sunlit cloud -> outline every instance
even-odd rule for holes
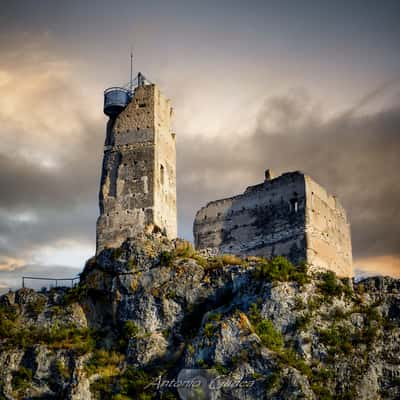
[[[355,268],[358,269],[367,275],[389,275],[395,277],[400,278],[400,257],[396,256],[386,255],[384,256],[371,257],[367,258],[362,258],[355,260]]]
[[[4,257],[0,256],[0,271],[13,271],[19,268],[20,268],[26,264],[26,261],[22,259],[18,259],[10,257]]]
[[[38,249],[32,256],[33,261],[38,264],[45,265],[67,265],[78,268],[83,268],[85,261],[94,255],[95,249],[94,242],[90,243],[80,243],[71,239],[64,239],[52,244],[51,246],[44,246]]]

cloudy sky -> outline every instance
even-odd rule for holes
[[[14,0],[10,2],[1,1],[0,30],[0,288],[19,286],[20,275],[74,276],[94,252],[96,218],[98,214],[97,198],[106,119],[102,112],[102,90],[108,86],[127,82],[129,78],[129,50],[134,46],[134,71],[141,71],[170,97],[174,105],[178,148],[178,199],[180,236],[191,240],[192,221],[196,210],[210,200],[242,192],[246,186],[260,182],[267,167],[277,171],[302,170],[339,197],[348,211],[352,226],[354,258],[356,270],[400,276],[400,188],[398,176],[400,169],[400,2],[396,0],[277,1],[154,1],[112,0],[86,1]]]

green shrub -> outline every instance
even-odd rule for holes
[[[161,331],[161,332],[164,338],[167,339],[168,339],[171,333],[171,328],[167,328]]]
[[[249,308],[248,315],[249,319],[253,325],[254,325],[260,322],[262,318],[261,317],[260,310],[259,312],[258,306],[256,303],[252,303]]]
[[[321,368],[313,368],[311,377],[310,378],[311,383],[320,383],[325,384],[330,380],[334,378],[334,374],[333,371],[323,367],[319,367]]]
[[[337,321],[342,319],[346,317],[346,312],[345,314],[344,310],[340,307],[337,306],[333,308],[329,316],[330,316],[330,319],[334,320],[332,321]]]
[[[50,348],[59,349],[72,349],[79,354],[85,354],[92,351],[95,345],[95,340],[92,334],[92,331],[86,328],[78,328],[73,326],[69,326],[59,327],[55,326],[48,331],[43,331],[43,342],[49,345]]]
[[[340,345],[342,338],[340,331],[336,328],[330,328],[332,329],[321,330],[319,333],[322,343],[328,346],[332,346],[336,347]]]
[[[70,371],[69,369],[61,360],[57,360],[56,365],[56,369],[60,377],[64,379],[65,380],[70,378]]]
[[[213,321],[220,321],[222,317],[222,314],[220,313],[211,313],[210,315],[209,313],[208,320]]]
[[[334,326],[329,329],[321,330],[319,333],[320,339],[322,343],[329,347],[330,354],[341,353],[345,354],[349,354],[353,351],[352,339],[350,333],[347,328],[341,327],[336,327]]]
[[[190,257],[196,261],[198,265],[202,266],[204,269],[207,265],[207,259],[198,254],[195,254]]]
[[[367,324],[364,328],[357,330],[355,334],[354,335],[353,339],[355,343],[361,343],[365,344],[369,347],[371,347],[378,334],[380,330],[378,325],[371,325]]]
[[[84,270],[89,270],[94,269],[97,265],[97,263],[96,256],[93,256],[86,261]]]
[[[123,249],[120,247],[113,249],[113,251],[112,256],[113,260],[119,260],[123,253]]]
[[[90,387],[91,391],[95,396],[95,398],[119,400],[126,400],[130,399],[145,400],[155,398],[156,390],[154,386],[156,383],[157,376],[140,369],[136,369],[132,367],[128,367],[122,374],[118,373],[116,376],[103,376],[99,379],[93,382]]]
[[[94,332],[87,328],[80,328],[71,324],[63,325],[56,323],[50,327],[32,326],[27,326],[23,325],[18,321],[12,321],[6,317],[3,312],[0,319],[0,336],[3,340],[2,345],[3,348],[25,348],[30,347],[36,344],[41,344],[46,345],[51,349],[69,349],[74,350],[78,353],[83,354],[91,351],[94,347]],[[14,318],[14,314],[10,313],[11,317]]]
[[[301,297],[297,296],[295,298],[295,303],[293,309],[293,311],[297,311],[304,310],[306,307],[306,305],[304,301]]]
[[[133,368],[129,366],[119,380],[118,385],[118,393],[128,396],[135,399],[142,400],[153,399],[156,389],[154,385],[157,378],[151,374],[142,370]]]
[[[63,300],[66,305],[72,304],[73,303],[80,302],[87,296],[87,292],[88,290],[85,284],[79,284],[69,289],[68,289],[65,294]]]
[[[129,320],[127,320],[124,325],[123,332],[123,337],[127,340],[129,340],[131,338],[136,338],[139,332],[139,328],[138,327],[133,321]]]
[[[209,259],[208,259],[206,264],[204,267],[204,269],[209,271],[217,269],[223,269],[224,265],[224,264],[221,257],[216,256]]]
[[[187,258],[191,258],[195,255],[195,251],[191,243],[187,241],[181,240],[180,240],[176,242],[175,249],[175,256],[178,257]]]
[[[240,364],[242,364],[249,361],[249,353],[247,349],[242,349],[240,352],[231,358],[231,364],[233,367],[237,367]]]
[[[207,260],[205,260],[205,265],[202,266],[207,270],[222,269],[226,266],[231,265],[241,265],[244,263],[243,259],[237,256],[229,254],[225,254],[220,256],[215,256]]]
[[[175,256],[174,253],[167,251],[162,251],[160,255],[160,259],[159,261],[161,266],[170,267],[172,267]]]
[[[292,280],[296,281],[301,285],[303,285],[310,282],[310,278],[308,274],[308,265],[306,262],[302,262],[294,269],[296,270],[291,273],[291,276]]]
[[[295,324],[295,329],[301,331],[302,331],[306,330],[309,325],[311,321],[311,315],[310,313],[306,313],[304,314],[299,316],[296,321]]]
[[[279,383],[280,379],[280,375],[279,372],[275,371],[274,371],[267,376],[265,380],[265,388],[267,391],[272,389],[276,387]]]
[[[221,260],[224,266],[225,265],[242,265],[243,263],[243,259],[235,255],[227,254],[225,254],[221,256]]]
[[[229,373],[229,369],[221,364],[222,363],[217,363],[212,367],[221,375],[227,375]]]
[[[101,377],[100,379],[96,379],[93,383],[90,384],[90,390],[91,392],[94,396],[94,398],[101,399],[113,399],[114,397],[113,395],[116,391],[115,384],[116,386],[116,379],[113,377],[108,376],[106,377]]]
[[[343,292],[343,288],[341,284],[336,278],[335,272],[329,271],[322,275],[322,281],[323,281],[319,286],[320,291],[326,296],[340,296]]]
[[[198,359],[196,363],[199,368],[202,368],[207,369],[209,367],[207,363],[206,363],[204,359]]]
[[[295,281],[302,285],[308,282],[310,278],[307,273],[308,267],[304,262],[296,268],[287,258],[280,256],[278,256],[269,261],[264,259],[256,267],[254,273],[254,277],[258,280],[264,280],[272,282],[279,281]]]
[[[28,387],[29,387],[32,381],[32,370],[21,366],[17,371],[13,372],[12,385],[13,390],[24,390]]]
[[[17,319],[18,315],[18,306],[14,305],[12,305],[0,304],[0,315],[1,319],[5,318],[11,321],[15,321]]]
[[[16,330],[17,328],[14,322],[8,319],[0,317],[0,338],[3,339],[14,336],[17,332]]]
[[[377,308],[373,306],[366,308],[365,313],[367,320],[367,324],[371,324],[372,321],[376,321],[378,324],[382,323],[383,319],[382,315],[381,314]]]
[[[195,349],[193,345],[189,343],[187,346],[187,350],[188,354],[192,356],[193,354],[194,356],[195,350]]]
[[[196,252],[191,243],[187,241],[182,240],[178,240],[175,246],[175,250],[174,251],[170,253],[172,258],[173,259],[177,257],[192,259],[196,261],[200,266],[205,267],[207,266],[207,260]],[[167,265],[171,265],[171,263],[167,263]]]
[[[165,298],[170,299],[176,299],[177,297],[177,293],[173,290],[169,289],[165,295]]]
[[[55,305],[50,308],[51,314],[53,317],[57,317],[61,316],[64,312],[64,308],[58,305]]]
[[[299,356],[293,348],[289,348],[284,350],[279,353],[279,357],[281,366],[282,367],[290,366],[297,369],[298,370],[304,375],[308,377],[311,377],[312,373],[310,366],[308,366],[304,360]]]
[[[208,338],[209,339],[211,339],[214,335],[216,331],[216,327],[211,323],[206,323],[204,327],[204,336]]]
[[[333,400],[337,399],[337,397],[332,395],[331,393],[324,383],[323,383],[317,382],[319,383],[313,383],[311,384],[311,388],[317,397],[318,399],[325,400]]]
[[[365,285],[362,283],[358,283],[356,287],[357,294],[362,295],[365,293]]]
[[[277,331],[271,321],[264,319],[257,323],[255,327],[255,331],[260,338],[263,345],[272,350],[279,350],[283,345],[283,338],[281,332]]]
[[[103,376],[111,376],[115,375],[119,372],[117,368],[124,358],[123,354],[119,353],[115,351],[110,351],[102,349],[96,349],[93,353],[89,360],[87,362],[85,366],[86,371],[89,376],[99,372]]]
[[[0,305],[0,338],[6,338],[12,336],[16,333],[17,328],[16,321],[18,316],[17,307],[9,305]]]
[[[314,296],[310,298],[309,297],[307,304],[307,310],[311,312],[316,310],[319,309],[324,302],[324,297],[320,296]]]
[[[34,315],[37,316],[44,311],[47,301],[46,302],[46,297],[42,296],[39,297],[38,297],[33,301],[32,301],[27,305],[27,309],[29,313]]]
[[[135,270],[136,268],[136,263],[134,258],[132,257],[129,259],[127,264],[130,270]]]
[[[354,292],[352,286],[352,282],[350,278],[342,278],[341,281],[343,285],[343,292],[347,298],[351,298],[353,296]]]

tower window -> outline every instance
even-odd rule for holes
[[[146,107],[146,103],[139,103],[139,108],[145,108]]]
[[[160,179],[161,185],[164,185],[164,167],[161,163],[160,168]]]

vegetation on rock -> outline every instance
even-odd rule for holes
[[[121,249],[108,249],[88,263],[79,285],[71,289],[54,290],[44,295],[27,289],[0,297],[0,362],[7,365],[0,374],[0,396],[29,397],[36,389],[44,396],[75,399],[178,399],[176,388],[170,387],[157,388],[157,381],[175,379],[181,369],[211,368],[228,380],[240,376],[255,383],[251,388],[226,389],[227,394],[240,399],[361,399],[376,398],[395,399],[400,396],[396,372],[400,365],[398,336],[400,332],[400,282],[390,278],[372,278],[356,283],[338,279],[332,272],[310,272],[306,265],[295,266],[283,258],[239,257],[231,255],[209,255],[197,253],[188,242],[178,240],[170,242],[161,236],[128,241]]]

